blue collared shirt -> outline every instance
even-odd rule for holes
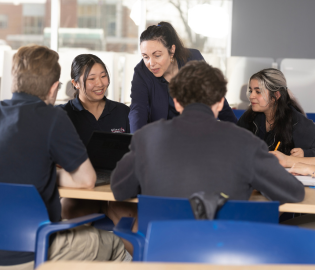
[[[86,150],[75,129],[64,111],[47,104],[35,96],[24,93],[13,93],[12,99],[0,101],[0,182],[9,183],[34,185],[41,196],[46,206],[51,222],[58,222],[61,218],[61,207],[58,190],[56,184],[56,164],[60,164],[64,169],[70,172],[78,168],[88,157]],[[24,252],[0,251],[0,265],[8,265],[21,264],[34,260],[34,253]]]

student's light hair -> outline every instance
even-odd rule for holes
[[[51,87],[55,82],[59,80],[60,76],[61,69],[59,63],[58,64],[59,57],[58,53],[44,46],[33,45],[31,46],[27,46],[21,47],[13,57],[12,72],[12,76],[13,78],[11,92],[24,93],[36,96],[43,100],[45,100],[49,91]]]

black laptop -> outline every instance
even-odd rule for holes
[[[97,176],[96,186],[101,185],[110,184],[110,178],[111,172],[115,169],[117,163],[129,150],[129,146],[132,138],[132,134],[118,133],[110,133],[106,132],[94,131],[87,145],[87,152],[91,162],[96,172]]]

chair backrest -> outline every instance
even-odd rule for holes
[[[151,221],[195,219],[188,199],[184,198],[173,198],[150,196],[142,195],[138,195],[139,202],[138,203],[138,232],[146,236],[148,225]],[[216,219],[231,220],[251,221],[273,223],[278,223],[279,210],[279,202],[261,202],[239,201],[230,200],[216,213]]]
[[[238,120],[243,114],[244,114],[245,110],[236,109],[238,110],[233,110],[233,112],[235,115]]]
[[[138,195],[138,231],[145,236],[147,231],[148,225],[151,221],[174,220],[195,219],[188,199],[180,198],[173,198],[150,196],[142,195]]]
[[[253,222],[268,223],[279,224],[279,201],[263,202],[240,201],[236,201],[231,200],[224,204],[220,210],[216,214],[215,219],[220,220],[248,221]]]
[[[0,183],[0,250],[16,251],[35,252],[36,234],[39,225],[49,221],[49,217],[44,203],[35,187],[31,185],[24,185]]]
[[[307,118],[310,119],[314,122],[315,122],[315,113],[306,113]]]
[[[315,264],[315,258],[314,254],[315,246],[315,231],[291,226],[249,222],[221,221],[163,221],[161,222],[152,222],[149,226],[148,233],[144,255],[144,261],[165,262],[192,262],[218,264],[232,265],[267,264]]]

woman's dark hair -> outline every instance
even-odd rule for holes
[[[83,80],[84,86],[84,91],[86,91],[86,81],[89,74],[93,66],[97,63],[102,65],[105,71],[108,78],[108,82],[110,83],[110,79],[109,74],[105,65],[102,60],[98,57],[92,54],[83,54],[76,56],[73,61],[71,67],[71,77],[75,82],[79,82],[80,78],[84,72]],[[76,88],[73,86],[76,91],[74,95],[74,97],[78,96],[78,92]]]
[[[144,31],[142,33],[140,37],[140,44],[144,41],[155,40],[159,41],[167,48],[170,55],[172,54],[171,51],[172,45],[175,45],[175,52],[173,57],[179,61],[186,63],[187,59],[189,56],[189,49],[185,48],[177,33],[171,24],[166,22],[160,22],[157,26],[155,25],[150,26]]]
[[[259,87],[262,94],[268,89],[269,95],[269,102],[273,100],[274,101],[273,105],[274,121],[272,132],[275,134],[275,143],[270,146],[269,150],[274,150],[277,142],[281,142],[279,150],[285,154],[289,155],[291,150],[294,148],[294,144],[292,134],[293,133],[292,112],[291,106],[295,108],[300,113],[304,114],[303,110],[293,97],[291,98],[287,88],[286,80],[282,72],[277,69],[270,68],[259,71],[251,76],[249,82],[254,79],[258,80]],[[250,129],[254,134],[256,127],[253,122],[255,118],[258,113],[253,111],[251,105],[248,110],[244,114],[244,119],[250,124]],[[275,94],[278,90],[281,96],[277,99]]]

